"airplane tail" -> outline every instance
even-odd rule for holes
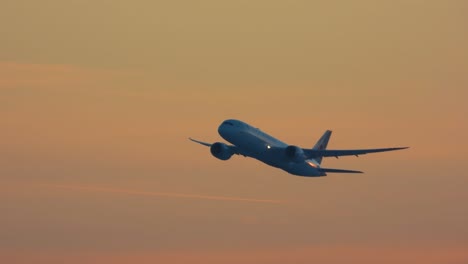
[[[333,131],[327,130],[321,137],[317,142],[312,149],[315,150],[324,150],[326,149],[330,138]],[[322,159],[322,157],[317,157],[315,159],[319,165],[321,163]]]

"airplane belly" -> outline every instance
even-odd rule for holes
[[[297,163],[289,162],[282,167],[282,169],[294,175],[300,176],[315,177],[322,176],[326,176],[326,174],[311,166],[306,162],[301,163]]]
[[[238,131],[229,134],[225,133],[221,135],[228,141],[240,149],[242,154],[256,159],[268,165],[282,169],[294,175],[303,176],[324,176],[326,175],[305,162],[298,163],[296,162],[285,161],[284,157],[278,152],[273,149],[278,147],[278,142],[271,142],[266,138],[244,130],[245,131]],[[269,148],[270,146],[274,148]]]
[[[229,141],[246,152],[250,155],[258,155],[266,151],[266,144],[253,135],[249,133],[241,132],[239,135],[231,140]]]
[[[243,153],[264,163],[274,167],[281,167],[281,161],[278,160],[278,156],[270,152],[268,148],[268,143],[254,135],[244,132],[242,132],[230,142],[234,144],[241,149],[242,149]]]

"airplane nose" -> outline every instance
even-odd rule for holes
[[[223,124],[222,124],[218,127],[218,131],[219,135],[223,136],[223,135],[225,132],[225,128]]]
[[[239,132],[239,130],[236,124],[233,120],[225,120],[218,128],[218,134],[226,140],[232,143],[231,140],[234,135]]]
[[[223,139],[224,137],[224,139],[229,141],[229,133],[230,135],[228,127],[224,124],[223,124],[218,127],[218,133]]]

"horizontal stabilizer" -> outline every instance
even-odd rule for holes
[[[324,172],[337,173],[363,173],[362,171],[346,170],[340,169],[324,168],[320,168],[320,171]]]

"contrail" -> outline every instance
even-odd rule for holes
[[[160,192],[152,192],[131,190],[111,188],[106,188],[91,186],[64,185],[46,184],[47,186],[56,188],[76,190],[93,192],[97,192],[116,193],[132,195],[147,196],[160,197],[183,198],[190,198],[210,200],[232,201],[249,202],[259,203],[282,204],[286,202],[278,200],[262,199],[244,198],[240,197],[218,196],[205,195],[189,194],[180,193]]]

